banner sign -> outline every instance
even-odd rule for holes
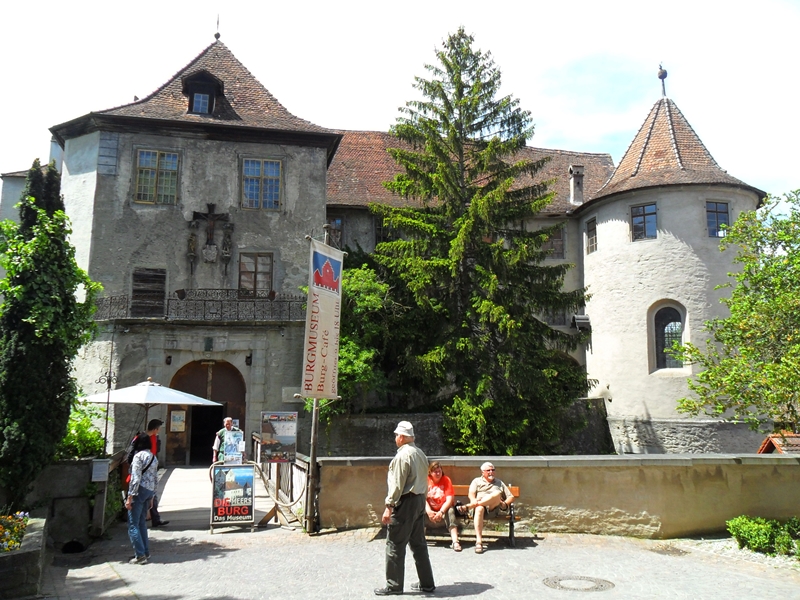
[[[304,363],[301,389],[304,397],[325,398],[332,399],[337,398],[339,333],[339,325],[341,305],[341,278],[344,253],[323,243],[311,240],[310,272],[304,345]]]
[[[296,453],[297,435],[297,412],[269,412],[263,411],[261,415],[261,448],[262,462],[294,462]]]
[[[211,525],[226,523],[245,524],[254,522],[254,465],[214,465],[213,470],[213,480]]]

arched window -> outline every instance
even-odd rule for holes
[[[658,369],[671,368],[680,368],[683,366],[682,362],[676,359],[665,351],[671,348],[674,342],[681,342],[682,338],[683,326],[681,315],[675,308],[669,307],[661,308],[656,314],[654,320],[656,355],[656,366]]]

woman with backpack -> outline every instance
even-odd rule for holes
[[[131,477],[128,494],[125,503],[125,507],[128,511],[128,530],[130,539],[136,556],[129,562],[135,564],[146,564],[150,556],[146,518],[156,491],[157,481],[158,462],[156,456],[151,453],[151,438],[144,436],[138,436],[133,443],[134,456],[131,465]]]

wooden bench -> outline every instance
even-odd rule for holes
[[[509,505],[508,514],[496,517],[501,518],[508,519],[509,525],[509,545],[513,547],[515,546],[515,522],[517,518],[515,514],[514,504],[513,503]],[[460,485],[453,484],[456,499],[462,498],[466,498],[466,502],[461,501],[465,504],[469,502],[469,498],[468,494],[470,485]],[[516,501],[520,496],[520,490],[519,486],[507,485]]]

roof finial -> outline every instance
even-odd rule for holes
[[[216,40],[219,40],[220,38],[219,27],[219,14],[217,15],[217,19],[216,28],[217,30],[214,36]]]
[[[662,96],[666,98],[665,85],[665,80],[668,74],[666,70],[659,63],[658,77],[661,81],[662,89]]]

